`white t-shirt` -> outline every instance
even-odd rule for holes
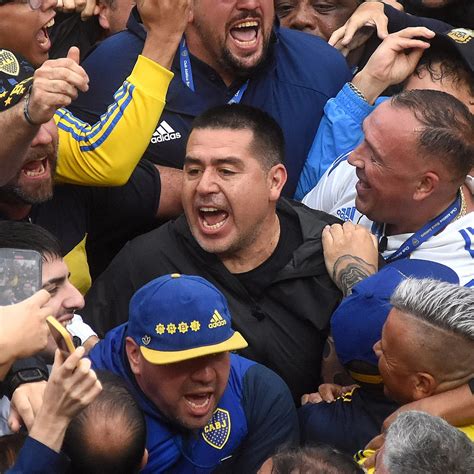
[[[474,287],[474,212],[470,212],[464,216],[451,222],[443,231],[427,240],[411,253],[410,257],[423,260],[438,262],[451,268],[458,274],[461,285]],[[305,197],[302,202],[311,208],[321,210],[336,216],[343,220],[362,225],[377,235],[376,224],[358,211],[355,206],[356,190],[355,186],[358,180],[355,167],[349,164],[346,157],[335,161],[325,173],[317,185]],[[401,234],[388,237],[387,248],[382,256],[387,257],[397,250],[412,234]],[[466,180],[466,184],[474,195],[474,177],[468,176]]]

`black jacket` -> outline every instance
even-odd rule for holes
[[[293,258],[275,276],[259,300],[254,300],[235,276],[229,272],[215,255],[205,252],[192,237],[184,216],[128,243],[96,282],[87,296],[86,307],[82,314],[92,327],[102,333],[127,320],[129,300],[135,291],[154,278],[169,273],[197,274],[214,283],[225,295],[229,303],[234,328],[240,331],[249,342],[249,346],[241,354],[265,365],[279,374],[287,382],[296,400],[303,394],[316,389],[320,381],[320,370],[323,347],[327,336],[330,317],[340,299],[340,293],[330,279],[325,268],[321,242],[321,232],[325,225],[341,221],[321,211],[312,210],[298,203],[281,199],[276,212],[297,215],[304,242],[293,254]]]

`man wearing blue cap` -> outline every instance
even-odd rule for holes
[[[255,472],[267,457],[281,444],[294,442],[298,440],[296,414],[289,390],[281,379],[267,368],[229,352],[245,348],[247,343],[240,333],[231,329],[231,318],[225,297],[213,285],[201,277],[173,274],[157,278],[137,291],[130,302],[129,322],[114,329],[91,351],[90,355],[94,368],[111,370],[124,378],[138,401],[146,416],[148,433],[147,442],[149,460],[144,472],[212,472],[219,467],[238,472]]]

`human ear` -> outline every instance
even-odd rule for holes
[[[431,374],[419,372],[414,374],[413,395],[413,400],[419,400],[433,395],[437,386],[437,383],[435,379]]]
[[[431,195],[435,191],[439,184],[440,180],[439,176],[435,173],[430,171],[424,174],[421,178],[416,188],[413,198],[417,201],[421,201],[425,199]]]
[[[110,11],[110,7],[104,3],[100,2],[98,5],[99,10],[98,17],[99,23],[101,27],[105,30],[110,30],[110,24],[108,14],[109,9]]]
[[[140,375],[140,355],[139,351],[140,351],[139,347],[131,337],[127,337],[125,343],[125,347],[127,356],[131,370],[134,375]]]
[[[287,180],[287,173],[286,169],[283,164],[277,164],[271,168],[268,174],[269,187],[270,193],[270,201],[276,201],[279,199],[282,190]]]

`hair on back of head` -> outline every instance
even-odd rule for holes
[[[275,165],[284,163],[284,154],[285,146],[283,132],[277,122],[267,113],[257,108],[242,104],[227,104],[212,108],[208,110],[194,120],[191,131],[202,129],[233,130],[248,130],[253,132],[252,148],[255,154],[255,158],[259,161],[264,169],[268,170]]]
[[[127,474],[139,472],[146,444],[146,425],[144,417],[136,401],[121,378],[114,374],[104,371],[99,371],[97,375],[102,384],[103,390],[95,400],[78,415],[72,421],[67,429],[63,445],[63,450],[69,457],[71,462],[68,474]]]
[[[272,474],[311,474],[315,473],[324,474],[356,474],[364,472],[362,468],[356,463],[352,457],[347,454],[342,452],[337,449],[327,445],[317,445],[315,446],[309,446],[283,449],[272,456]]]
[[[42,257],[42,261],[49,261],[63,258],[63,253],[59,240],[48,231],[40,226],[28,222],[6,221],[0,221],[0,248],[13,248],[31,250],[37,251]]]
[[[453,181],[463,180],[474,165],[474,116],[463,103],[451,95],[440,91],[423,89],[417,90],[404,91],[392,97],[391,103],[394,107],[407,109],[411,111],[422,126],[417,132],[420,151],[427,157],[436,159],[444,163],[445,167],[453,174]]]
[[[391,298],[391,304],[397,309],[431,325],[440,329],[459,335],[467,341],[474,343],[474,289],[432,279],[423,279],[407,278],[398,285]]]
[[[422,56],[414,72],[419,78],[425,71],[430,75],[432,82],[452,83],[455,88],[465,87],[474,98],[474,73],[460,56],[456,49],[445,44],[435,42],[428,49],[424,51]]]
[[[420,411],[408,411],[400,414],[387,430],[383,451],[381,452],[383,466],[391,473],[407,473],[420,474],[424,473],[439,474],[451,473],[462,474],[468,474],[474,472],[474,445],[465,434],[442,419]]]

